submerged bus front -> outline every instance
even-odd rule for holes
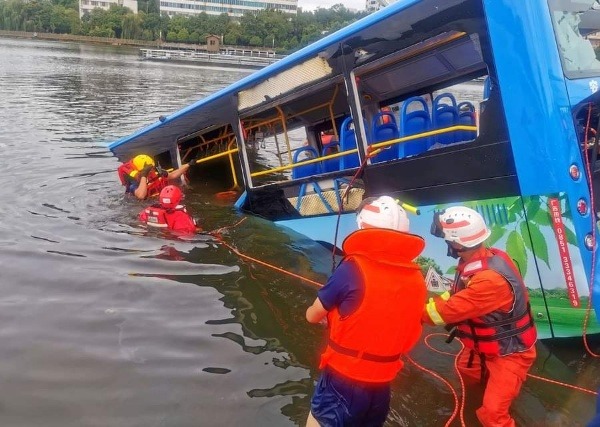
[[[534,303],[538,296],[547,308],[551,336],[559,337],[598,332],[596,317],[585,310],[591,303],[600,316],[600,287],[596,251],[596,217],[600,200],[594,197],[594,165],[597,155],[596,134],[599,130],[599,107],[597,94],[600,68],[593,42],[600,27],[600,3],[596,0],[553,0],[529,2],[485,1],[484,5],[488,26],[523,205],[524,222],[519,225],[523,244],[515,239],[507,244],[514,253],[530,253],[541,282],[540,294],[534,293]],[[537,315],[539,323],[544,324],[544,314],[540,311]]]

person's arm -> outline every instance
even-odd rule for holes
[[[142,200],[146,198],[148,193],[148,178],[145,176],[141,176],[140,179],[138,186],[134,191],[134,195],[139,199]]]
[[[172,171],[168,174],[168,179],[170,180],[174,180],[180,177],[190,168],[190,163],[187,163],[176,169]]]
[[[510,309],[514,298],[511,286],[501,275],[491,270],[487,270],[475,274],[466,288],[449,297],[447,300],[440,298],[430,299],[430,303],[426,305],[425,314],[436,324],[454,324],[465,320],[479,317],[490,313],[499,309]]]
[[[147,176],[154,167],[152,165],[146,164],[142,170],[138,172],[140,177],[138,183],[137,187],[133,193],[137,198],[141,200],[145,199],[148,195],[148,180]]]
[[[306,312],[306,318],[308,322],[316,324],[322,321],[326,316],[328,312],[323,306],[319,298],[317,297],[311,306],[309,306]]]
[[[360,273],[352,260],[342,262],[330,277],[327,282],[317,293],[317,297],[311,306],[306,310],[306,318],[309,323],[325,323],[328,312],[336,308],[339,310],[339,314],[343,317],[348,316],[357,309],[361,302],[364,292],[363,286],[360,282]]]

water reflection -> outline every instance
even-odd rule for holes
[[[0,113],[4,120],[0,139],[4,177],[0,249],[2,268],[0,375],[4,379],[0,425],[63,427],[88,425],[196,427],[200,425],[304,425],[324,337],[323,328],[305,323],[304,311],[317,292],[313,285],[259,263],[255,259],[322,284],[331,269],[331,254],[320,246],[256,218],[242,219],[227,201],[218,200],[209,184],[199,183],[186,190],[185,204],[207,230],[220,230],[218,235],[199,235],[185,241],[146,230],[137,223],[137,214],[146,203],[124,197],[115,172],[118,164],[104,145],[247,74],[239,71],[139,62],[136,51],[105,46],[0,39]],[[455,408],[452,392],[438,380],[409,363],[394,382],[389,426],[444,426]],[[513,412],[522,425],[584,425],[594,412],[594,396],[529,378]],[[540,346],[534,374],[596,390],[599,382],[599,363],[585,354],[580,342],[558,347]],[[454,372],[452,356],[441,356],[420,343],[411,355],[420,364],[439,373],[458,389],[460,384]],[[260,161],[276,161],[274,154],[259,149]],[[466,425],[476,425],[470,405],[465,411]],[[456,347],[434,342],[437,348],[453,352]],[[240,257],[218,239],[250,258]]]

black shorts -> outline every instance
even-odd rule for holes
[[[368,383],[356,381],[342,376],[327,367],[322,373],[316,385],[314,394],[311,401],[311,412],[322,427],[361,426],[383,426],[389,412],[390,396],[390,383]]]

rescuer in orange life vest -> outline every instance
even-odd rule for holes
[[[386,420],[390,402],[390,383],[404,366],[400,357],[411,349],[420,337],[422,308],[426,298],[426,286],[419,267],[413,260],[421,253],[425,244],[421,237],[409,233],[409,221],[404,210],[389,196],[364,200],[358,210],[357,222],[359,230],[349,235],[342,244],[345,256],[324,287],[320,289],[314,302],[306,311],[306,318],[311,323],[326,323],[328,327],[328,342],[320,360],[321,375],[316,385],[306,426],[382,426]]]
[[[174,180],[180,177],[192,166],[196,164],[196,158],[178,168],[170,172],[158,167],[150,156],[141,154],[122,164],[118,169],[118,174],[121,182],[125,187],[126,193],[134,194],[137,198],[142,200],[148,197],[158,195],[163,188],[169,184],[169,180]]]
[[[471,382],[480,381],[485,387],[482,406],[476,410],[477,417],[485,427],[515,426],[515,422],[509,413],[510,404],[518,395],[522,384],[536,357],[535,345],[537,334],[530,310],[528,292],[518,270],[508,255],[498,249],[485,247],[484,242],[491,234],[480,214],[475,210],[457,205],[435,214],[431,230],[432,234],[445,239],[448,245],[448,255],[459,259],[456,278],[451,291],[429,300],[423,313],[423,320],[429,324],[455,326],[454,332],[465,346],[458,359],[459,370],[465,379]]]
[[[139,219],[144,223],[150,227],[167,229],[176,232],[188,234],[192,234],[202,230],[197,224],[193,217],[189,214],[184,206],[179,204],[183,196],[181,191],[177,186],[169,185],[161,190],[159,197],[159,203],[154,204],[146,208],[139,213]]]

